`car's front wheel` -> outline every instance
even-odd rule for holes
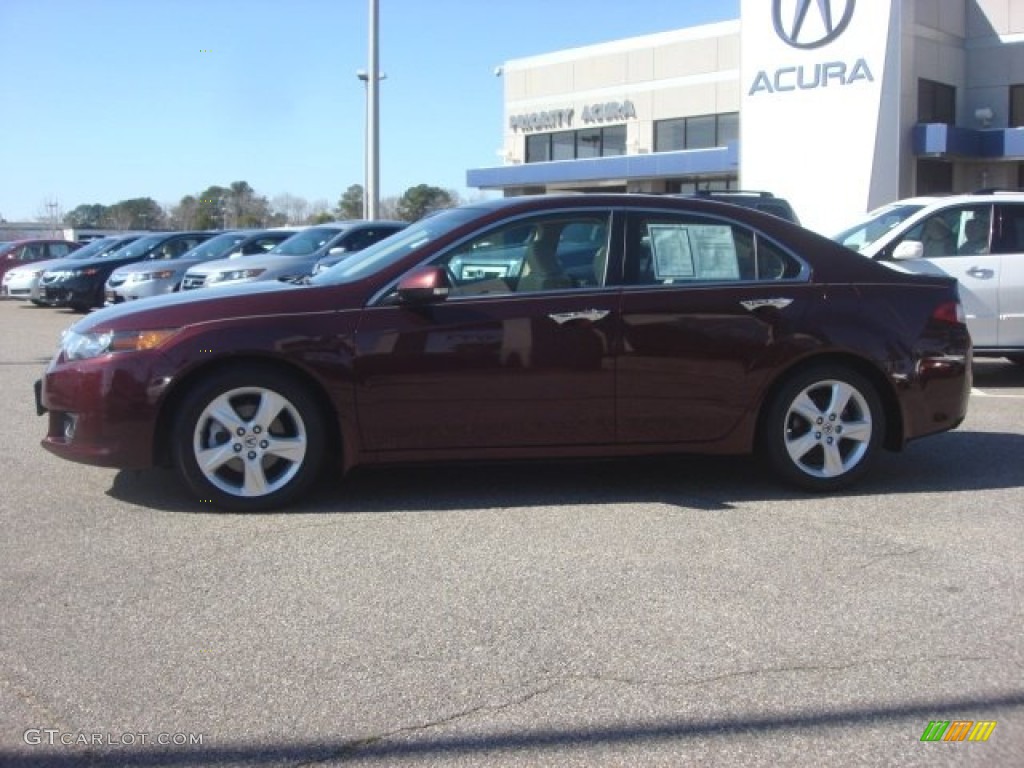
[[[868,469],[879,450],[885,431],[884,414],[879,397],[873,385],[861,375],[845,367],[835,366],[816,366],[797,373],[782,386],[768,407],[761,431],[761,448],[771,467],[789,482],[810,491],[832,491],[857,481]]]
[[[173,437],[175,463],[184,480],[203,502],[232,511],[256,511],[282,507],[295,499],[316,479],[324,459],[325,437],[321,413],[307,388],[284,373],[255,366],[243,366],[234,370],[221,372],[194,387],[182,403]]]

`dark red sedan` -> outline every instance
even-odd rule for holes
[[[298,497],[326,466],[416,461],[759,451],[782,479],[817,492],[838,489],[861,477],[882,448],[898,450],[912,439],[954,428],[965,418],[971,380],[971,345],[955,280],[897,272],[779,218],[714,201],[635,195],[576,195],[512,198],[476,203],[431,216],[302,283],[251,284],[234,289],[176,294],[94,312],[69,328],[36,393],[40,410],[49,412],[45,448],[66,459],[125,469],[172,464],[201,501],[236,510],[279,508]]]

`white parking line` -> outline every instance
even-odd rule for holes
[[[990,398],[1013,399],[1024,399],[1024,395],[1006,394],[994,394],[978,389],[972,388],[971,395],[974,396]]]

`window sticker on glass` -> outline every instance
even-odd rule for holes
[[[650,224],[649,229],[655,273],[657,280],[734,280],[739,278],[739,266],[732,228],[727,225],[699,225],[679,226]]]
[[[690,279],[695,278],[695,266],[687,227],[668,225],[648,224],[648,230],[654,264],[655,277],[659,280]]]

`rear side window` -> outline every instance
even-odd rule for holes
[[[999,225],[993,241],[993,251],[1002,254],[1024,254],[1024,205],[1002,205],[1000,208]]]
[[[747,228],[725,222],[688,215],[660,214],[635,214],[628,225],[625,271],[627,285],[665,285],[685,283],[763,281],[798,277],[801,273],[801,264],[789,254]]]

